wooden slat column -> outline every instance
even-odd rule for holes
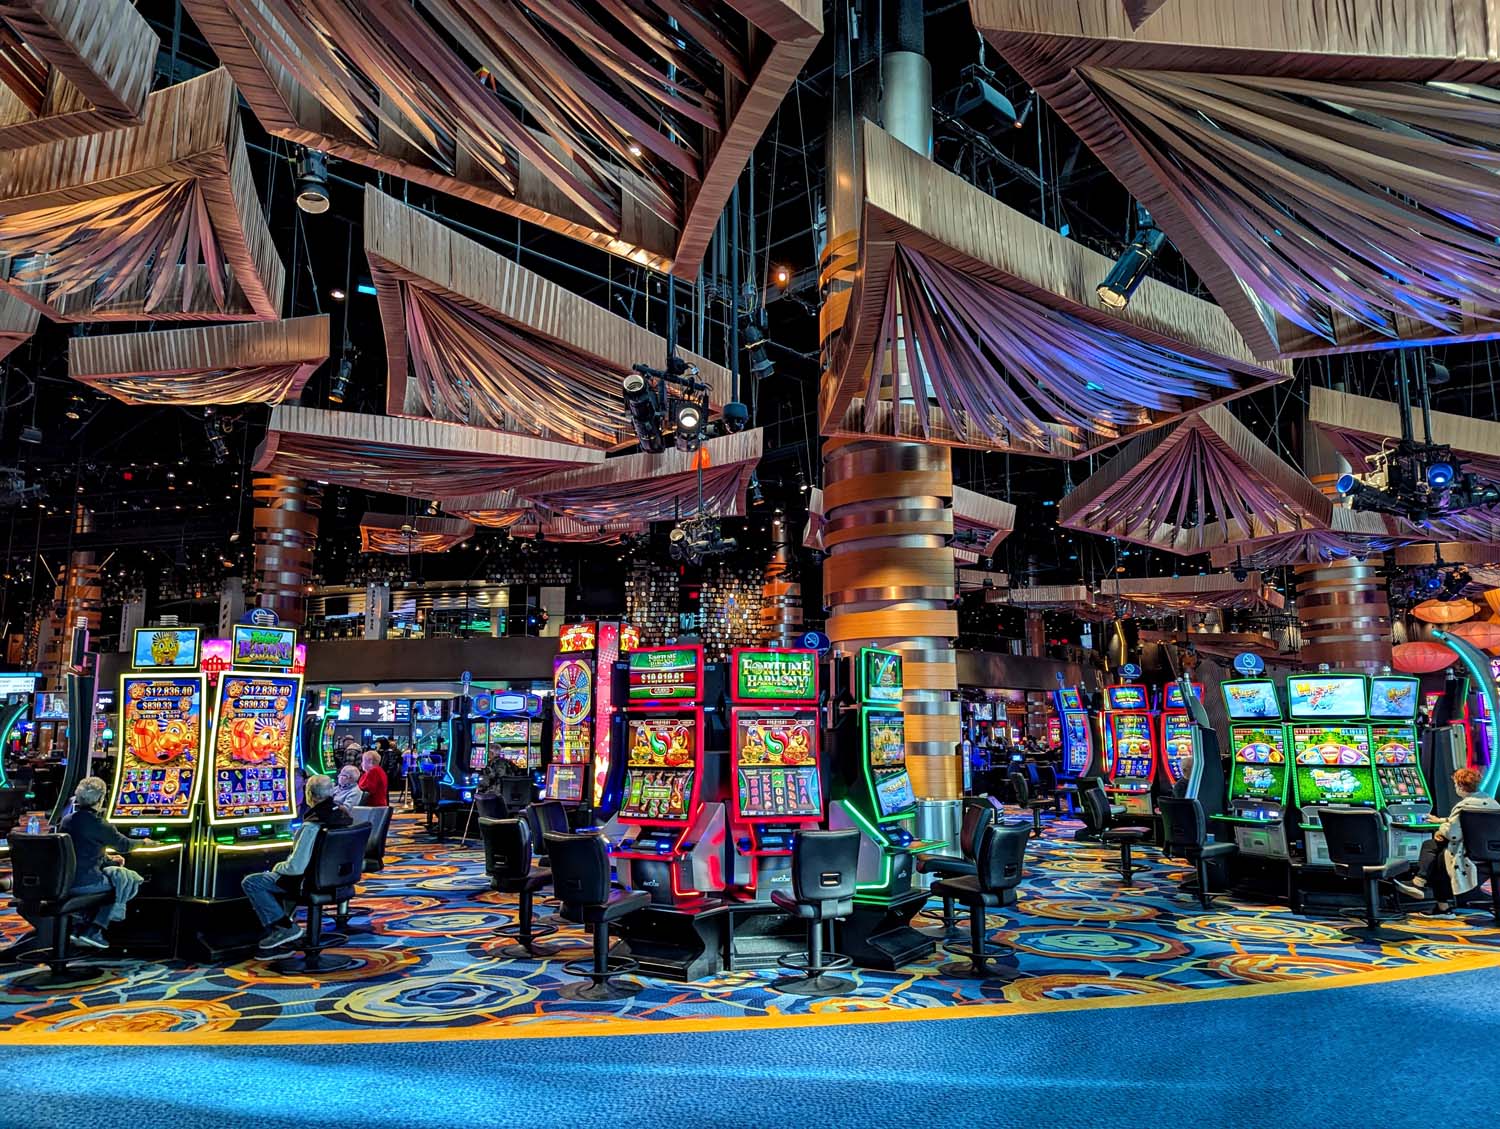
[[[1385,557],[1372,552],[1362,562],[1351,557],[1326,563],[1298,565],[1294,570],[1303,643],[1299,658],[1305,663],[1375,673],[1391,663],[1391,620],[1386,583],[1381,574]],[[1335,496],[1336,473],[1313,476],[1312,482],[1329,496]]]
[[[784,517],[778,512],[771,524],[772,556],[765,570],[761,611],[761,628],[763,641],[767,646],[800,647],[804,630],[801,586],[792,570],[792,553],[786,530]]]
[[[829,612],[826,631],[835,646],[849,652],[867,644],[903,652],[908,765],[916,794],[923,799],[956,799],[961,795],[962,771],[955,747],[960,735],[959,705],[950,698],[957,685],[954,638],[957,634],[954,561],[949,542],[953,532],[951,451],[932,444],[872,439],[827,439],[823,448],[825,529],[824,599]]]
[[[311,576],[318,529],[318,511],[321,505],[321,492],[299,479],[285,475],[267,474],[253,478],[256,589],[259,606],[273,609],[284,623],[301,626],[305,618],[307,585]]]

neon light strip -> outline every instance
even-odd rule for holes
[[[4,765],[4,755],[3,751],[11,736],[12,732],[22,715],[26,712],[28,705],[27,699],[17,702],[0,727],[0,788],[8,788],[9,784]]]
[[[1490,718],[1500,718],[1500,700],[1489,662],[1489,656],[1465,640],[1435,627],[1431,630],[1433,637],[1454,651],[1464,663],[1484,702]],[[1488,747],[1489,761],[1479,785],[1479,793],[1494,797],[1500,782],[1500,735],[1495,724],[1481,727],[1484,739]]]

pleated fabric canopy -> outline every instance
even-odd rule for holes
[[[361,551],[396,555],[445,552],[468,540],[475,532],[474,524],[458,518],[366,512],[360,522]]]
[[[1016,506],[1012,503],[961,487],[954,487],[952,504],[955,539],[953,551],[956,565],[975,564],[981,558],[993,557],[999,547],[1015,527]]]

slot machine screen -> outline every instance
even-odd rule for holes
[[[1186,709],[1180,683],[1172,682],[1166,685],[1164,708],[1170,710],[1179,710]],[[1200,683],[1192,683],[1194,696],[1200,700],[1202,699],[1203,689]]]
[[[1083,709],[1079,690],[1075,689],[1063,689],[1058,691],[1058,701],[1060,709],[1066,711],[1077,711]]]
[[[903,660],[900,654],[873,648],[862,648],[857,656],[859,701],[873,705],[893,705],[902,702],[904,682]]]
[[[756,819],[819,817],[822,813],[822,795],[816,755],[816,713],[748,716],[741,712],[736,718],[737,810],[741,817]]]
[[[1183,757],[1191,755],[1193,747],[1193,725],[1186,714],[1169,714],[1162,718],[1162,741],[1165,754],[1175,773],[1179,773]]]
[[[124,676],[121,685],[121,753],[110,812],[111,820],[142,819],[183,822],[190,820],[197,782],[202,745],[203,680],[201,676]]]
[[[1070,774],[1082,773],[1087,767],[1089,752],[1089,739],[1087,715],[1076,711],[1069,711],[1063,714],[1063,723],[1066,733],[1065,747],[1067,760],[1066,767]]]
[[[584,765],[575,764],[554,764],[548,767],[545,794],[547,799],[560,801],[566,803],[578,803],[582,800]]]
[[[1378,765],[1413,765],[1417,763],[1415,730],[1410,725],[1372,725],[1370,731],[1374,763]]]
[[[1359,726],[1297,726],[1292,728],[1294,769],[1299,802],[1348,804],[1358,806],[1375,806],[1376,797],[1367,730]]]
[[[1303,725],[1292,727],[1294,761],[1300,765],[1367,765],[1371,763],[1368,730],[1361,726],[1324,726]]]
[[[528,739],[528,722],[524,719],[509,719],[498,721],[489,721],[488,726],[488,739],[490,744],[525,745]]]
[[[909,774],[905,769],[875,770],[874,789],[879,815],[883,819],[897,816],[915,806],[915,797]]]
[[[1137,684],[1125,684],[1127,685],[1112,686],[1105,689],[1107,709],[1117,711],[1144,710],[1149,708],[1149,698],[1145,687]]]
[[[901,712],[886,710],[866,710],[865,715],[865,735],[868,763],[875,769],[905,766],[904,716]]]
[[[1232,789],[1233,796],[1257,800],[1271,800],[1280,802],[1284,796],[1285,764],[1239,762],[1235,766],[1235,785]]]
[[[211,822],[274,818],[296,815],[296,798],[292,776],[292,757],[296,739],[295,724],[301,686],[301,676],[227,673],[221,680],[221,690],[212,739],[213,773],[211,785]]]
[[[688,821],[696,768],[697,722],[694,717],[635,717],[627,721],[627,770],[620,816],[625,819],[678,823]]]
[[[482,771],[488,762],[489,756],[487,748],[480,746],[471,748],[469,759],[469,770],[476,773]]]
[[[1293,719],[1330,719],[1361,718],[1366,716],[1366,683],[1362,675],[1302,675],[1289,677],[1287,681],[1289,709],[1289,717]]]
[[[133,633],[132,661],[135,668],[140,670],[168,668],[190,670],[197,666],[199,659],[199,628],[138,628]]]
[[[1231,721],[1280,720],[1281,710],[1274,683],[1269,680],[1248,680],[1222,683],[1227,715]]]
[[[1378,676],[1371,680],[1369,714],[1371,718],[1414,720],[1417,714],[1419,681],[1415,678]]]
[[[1345,804],[1356,806],[1376,806],[1376,795],[1374,781],[1369,767],[1331,766],[1299,763],[1295,766],[1298,798],[1300,802]]]
[[[475,721],[470,723],[470,741],[472,745],[483,745],[488,743],[487,735],[488,731],[486,722],[482,721]]]
[[[1275,764],[1284,764],[1286,760],[1283,735],[1280,727],[1232,726],[1230,732],[1233,758],[1236,763]]]

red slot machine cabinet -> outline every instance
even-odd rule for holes
[[[613,851],[622,885],[651,893],[653,906],[685,907],[725,888],[725,814],[719,778],[723,758],[705,756],[705,667],[701,645],[635,649],[629,656],[624,734],[625,772],[620,806],[614,820],[622,835]]]
[[[1182,777],[1182,757],[1191,755],[1194,740],[1192,718],[1183,699],[1181,684],[1172,681],[1164,687],[1157,746],[1158,762],[1166,789],[1170,789]],[[1191,689],[1194,695],[1200,702],[1203,697],[1203,684],[1194,682]]]
[[[791,889],[790,859],[795,831],[822,822],[825,812],[818,707],[818,656],[814,650],[740,647],[732,653],[730,681],[731,701],[731,760],[732,838],[735,846],[730,883],[741,901],[769,903],[772,889]]]
[[[554,664],[553,737],[544,780],[543,798],[582,808],[598,820],[613,814],[620,801],[620,772],[615,721],[620,690],[616,678],[616,661],[639,643],[639,635],[631,625],[613,621],[590,621],[566,626],[560,633],[559,652]]]
[[[1112,802],[1121,805],[1127,815],[1150,816],[1152,809],[1151,791],[1155,776],[1156,752],[1155,720],[1148,688],[1144,684],[1128,683],[1105,688],[1105,710],[1102,716],[1105,749],[1109,765],[1109,783],[1106,787]]]

